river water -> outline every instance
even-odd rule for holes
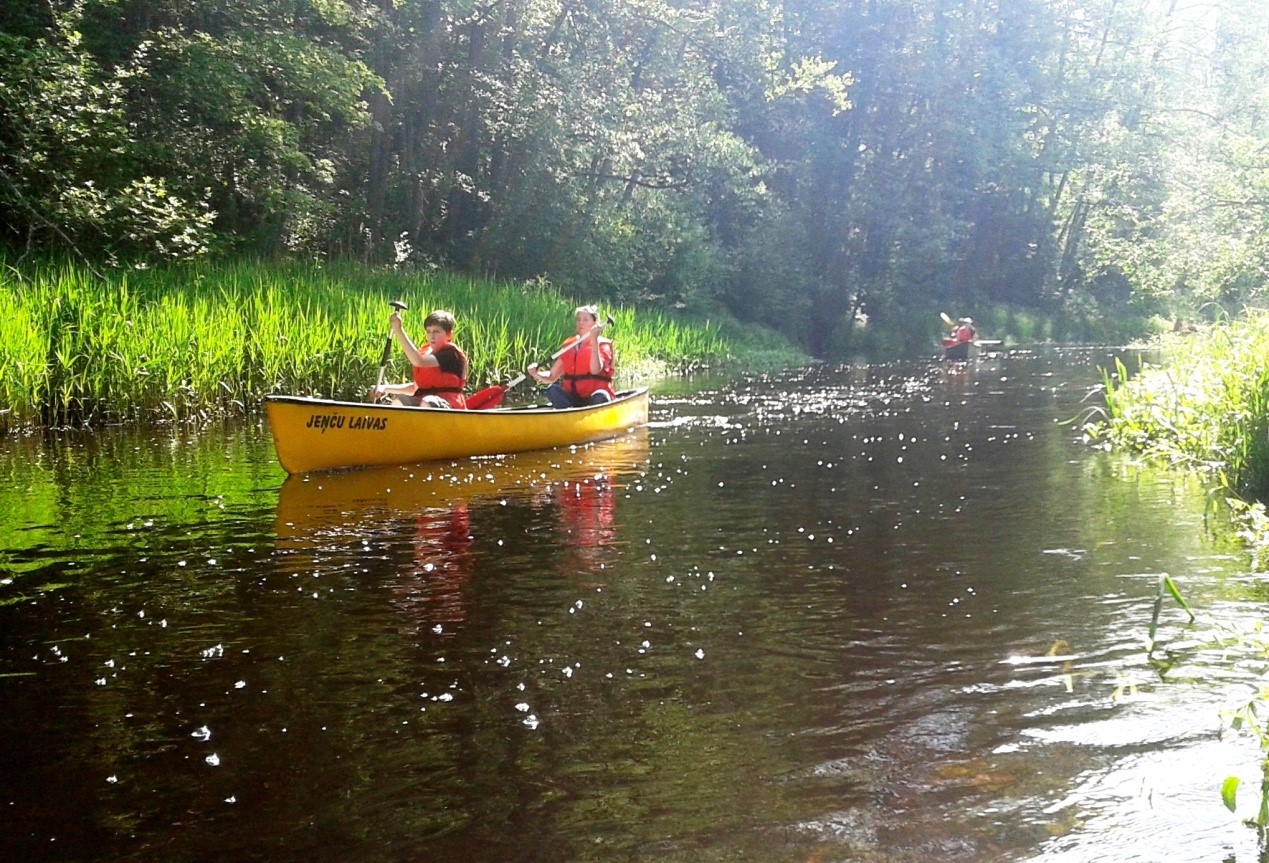
[[[1251,861],[1263,859],[1252,828],[1260,773],[1256,741],[1223,731],[1222,711],[1250,698],[1263,676],[1263,655],[1234,634],[1255,625],[1267,590],[1238,545],[1204,521],[1205,491],[1194,480],[1089,448],[1072,425],[1109,354],[1103,350],[1015,351],[969,364],[819,367],[761,379],[674,382],[655,391],[650,429],[581,449],[285,480],[262,422],[174,435],[110,430],[0,441],[0,860],[49,861],[779,861]],[[1154,665],[1146,650],[1159,574],[1170,573],[1200,616],[1195,626],[1172,600],[1163,606]],[[1243,778],[1237,815],[1223,807],[1218,787],[1229,774]]]

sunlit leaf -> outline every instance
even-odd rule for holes
[[[1232,812],[1236,811],[1236,795],[1238,787],[1240,783],[1240,779],[1234,776],[1229,776],[1223,782],[1221,786],[1221,795],[1222,801],[1228,810]]]
[[[1182,596],[1178,588],[1175,583],[1169,575],[1165,574],[1162,577],[1163,585],[1176,602],[1186,611],[1192,623],[1195,617],[1187,602]]]

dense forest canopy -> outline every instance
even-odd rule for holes
[[[0,10],[0,238],[13,258],[55,251],[114,267],[220,255],[291,255],[417,268],[444,267],[514,279],[546,278],[579,296],[709,313],[721,306],[743,320],[776,326],[825,357],[873,347],[878,333],[906,348],[924,347],[934,312],[1009,308],[1066,322],[1052,335],[1096,335],[1094,325],[1259,303],[1269,262],[1268,28],[1258,0],[481,0],[8,0]]]

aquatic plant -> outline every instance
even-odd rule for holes
[[[279,392],[356,399],[376,380],[391,299],[402,298],[411,306],[406,329],[421,338],[421,317],[434,307],[452,310],[460,323],[455,335],[472,362],[469,380],[473,388],[510,377],[531,362],[544,360],[572,331],[572,301],[540,281],[526,285],[488,282],[445,273],[409,274],[345,265],[235,262],[114,273],[104,280],[78,266],[46,265],[0,271],[0,431],[22,426],[88,424],[158,417],[177,421],[248,412],[268,393]],[[684,323],[652,311],[617,307],[604,310],[614,315],[621,374],[632,369],[671,371],[717,362],[733,352],[718,326]],[[394,350],[389,374],[399,380],[409,373],[403,354]]]
[[[1205,634],[1173,649],[1164,649],[1162,658],[1155,654],[1162,646],[1157,637],[1162,610],[1169,597],[1187,613],[1191,625],[1197,621],[1196,615],[1169,574],[1159,574],[1149,627],[1147,656],[1151,664],[1161,675],[1165,675],[1187,656],[1207,652],[1239,657],[1238,664],[1246,664],[1248,656],[1269,659],[1269,640],[1264,636],[1262,625],[1258,622],[1250,633],[1235,631],[1218,618],[1208,617],[1202,623]],[[1223,725],[1235,733],[1249,733],[1257,739],[1262,753],[1260,797],[1255,818],[1245,820],[1247,824],[1257,829],[1262,846],[1269,840],[1269,698],[1269,687],[1258,688],[1246,702],[1222,714]],[[1237,793],[1242,783],[1240,777],[1230,775],[1222,781],[1219,792],[1223,804],[1232,812],[1237,812]]]
[[[1119,362],[1113,374],[1105,374],[1105,412],[1101,419],[1085,427],[1090,439],[1157,457],[1205,473],[1234,495],[1260,500],[1269,490],[1269,313],[1250,311],[1245,319],[1217,325],[1198,333],[1167,338],[1161,345],[1162,363],[1144,365],[1139,373],[1131,376]]]
[[[1269,689],[1263,687],[1252,698],[1228,715],[1228,726],[1232,731],[1250,733],[1258,740],[1262,753],[1260,796],[1256,818],[1247,820],[1249,824],[1259,831],[1262,847],[1269,838],[1269,717],[1265,717],[1265,706],[1269,701]],[[1225,778],[1220,789],[1221,800],[1232,813],[1237,810],[1237,793],[1241,785],[1241,778],[1232,775]],[[1259,645],[1262,652],[1269,652],[1269,644],[1260,639]]]
[[[1170,575],[1163,573],[1158,578],[1157,591],[1148,632],[1149,650],[1147,655],[1152,658],[1158,644],[1156,640],[1159,621],[1166,596],[1170,596],[1188,615],[1190,624],[1195,621],[1195,615],[1188,603],[1184,598],[1175,582]]]

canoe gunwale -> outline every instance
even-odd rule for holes
[[[614,401],[603,404],[564,408],[556,408],[549,404],[520,405],[487,409],[467,410],[426,406],[407,406],[399,404],[358,402],[281,394],[271,394],[264,396],[264,402],[311,406],[325,406],[344,409],[401,411],[430,413],[440,415],[459,414],[467,416],[474,415],[504,415],[530,413],[540,413],[544,415],[565,414],[571,412],[587,412],[619,403],[646,392],[646,387],[618,392]]]

